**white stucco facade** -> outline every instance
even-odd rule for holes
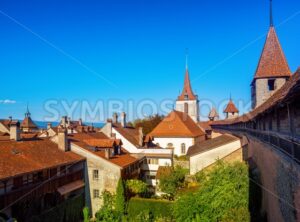
[[[174,155],[180,156],[185,155],[186,155],[187,152],[189,147],[195,144],[195,139],[193,138],[166,138],[156,137],[153,142],[163,148],[170,148],[171,143],[172,144]],[[185,152],[182,152],[182,147],[183,143],[185,146]]]
[[[227,156],[237,150],[241,148],[241,143],[239,139],[237,139],[237,140],[230,143],[228,143],[222,146],[217,147],[208,151],[190,156],[190,174],[192,175],[211,165],[219,159],[221,159]]]
[[[177,100],[175,109],[176,111],[185,112],[185,104],[187,104],[188,109],[187,107],[188,114],[193,120],[194,122],[198,122],[199,120],[199,101],[197,100],[184,100],[186,101]]]

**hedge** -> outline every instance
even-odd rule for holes
[[[173,202],[168,201],[151,199],[139,198],[132,198],[129,200],[127,212],[128,212],[128,218],[133,221],[136,217],[142,213],[148,212],[148,213],[152,214],[154,218],[166,218],[171,219],[172,215],[172,208]]]
[[[59,222],[76,222],[81,221],[82,215],[82,210],[84,206],[84,197],[83,195],[79,195],[71,199],[67,200],[66,200],[62,203],[51,209],[38,216],[35,216],[28,220],[31,222],[54,222],[52,221]]]

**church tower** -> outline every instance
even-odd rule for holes
[[[275,93],[278,89],[282,87],[287,80],[291,76],[291,72],[284,54],[279,41],[273,24],[272,5],[272,0],[270,0],[270,25],[268,34],[258,65],[254,78],[251,84],[252,109],[254,109],[262,104]]]
[[[183,89],[181,95],[179,95],[176,101],[176,108],[175,106],[176,111],[184,112],[185,113],[189,115],[196,123],[199,122],[199,103],[198,96],[193,93],[190,81],[188,68],[187,61],[186,62],[186,66],[184,84]]]

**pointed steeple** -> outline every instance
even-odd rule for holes
[[[184,84],[183,89],[181,94],[178,98],[178,100],[197,100],[197,96],[193,93],[190,81],[188,66],[188,54],[186,54],[186,66]]]
[[[272,4],[272,0],[270,0],[270,27],[273,27],[273,11]]]
[[[30,117],[31,115],[30,111],[29,113],[29,107],[27,102],[27,111],[26,109],[25,117]]]
[[[289,77],[291,76],[291,72],[284,54],[280,43],[277,36],[275,29],[273,25],[273,19],[272,0],[270,0],[270,26],[266,41],[261,55],[254,79],[263,78],[285,77]]]

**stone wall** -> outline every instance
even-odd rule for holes
[[[268,84],[268,79],[256,79],[254,83],[255,85],[254,89],[252,90],[255,90],[254,96],[256,97],[253,99],[255,107],[257,107],[263,103],[274,94],[277,90],[283,86],[286,81],[286,79],[284,78],[277,78],[275,81],[275,90],[271,91],[269,91]]]
[[[300,192],[300,170],[298,165],[291,159],[284,154],[270,146],[252,137],[248,137],[249,143],[247,147],[248,158],[250,165],[255,165],[259,172],[262,188],[262,208],[261,212],[266,212],[269,221],[276,222],[290,221],[289,222],[297,221],[297,214],[300,220],[299,213],[295,210],[300,208],[299,194]]]

